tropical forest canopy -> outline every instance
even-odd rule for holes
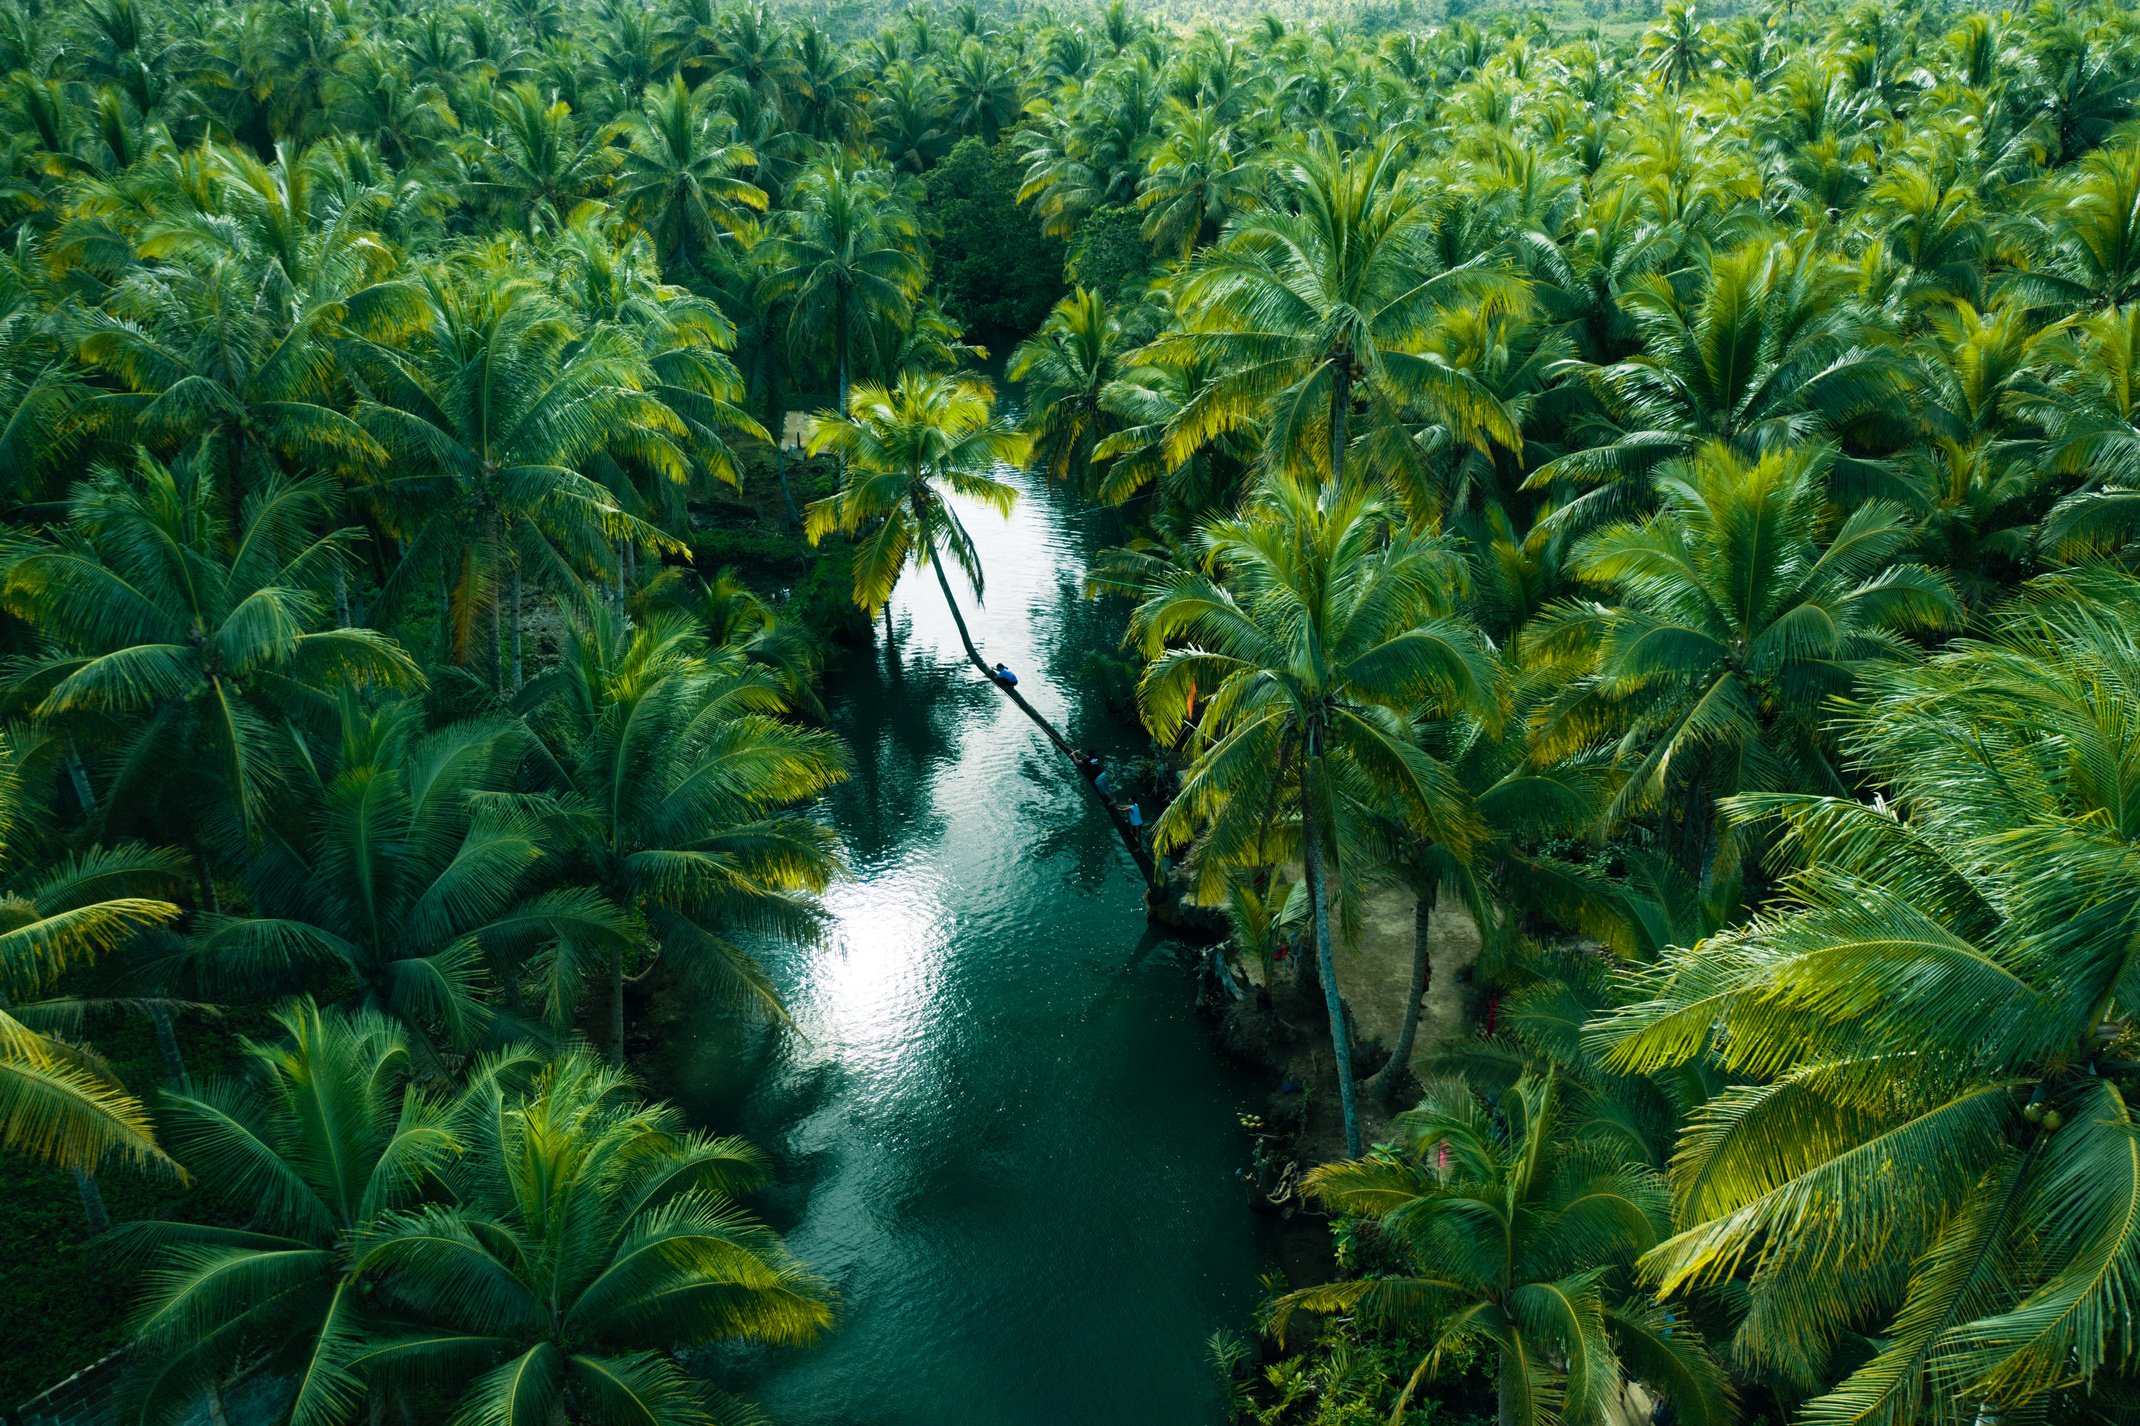
[[[69,1240],[6,1270],[41,1344],[9,1328],[9,1402],[128,1344],[127,1415],[168,1421],[264,1359],[291,1368],[293,1423],[737,1420],[693,1349],[728,1339],[798,1346],[838,1328],[831,1290],[747,1209],[765,1160],[665,1104],[632,1073],[647,995],[667,988],[776,1025],[786,1013],[760,958],[820,937],[841,851],[815,806],[847,765],[821,718],[817,675],[909,574],[983,573],[972,524],[1017,498],[1003,467],[1028,464],[1131,532],[1094,572],[1136,662],[1136,710],[1179,784],[1149,834],[1179,893],[1227,915],[1233,965],[1309,986],[1345,1147],[1306,1182],[1337,1228],[1335,1280],[1276,1292],[1259,1346],[1215,1345],[1236,1420],[1602,1422],[1654,1401],[1682,1422],[2024,1423],[2134,1420],[2140,1231],[2140,574],[2140,17],[2126,5],[1455,6],[767,9],[701,0],[8,0],[0,6],[0,604],[4,604],[0,1114],[12,1212]],[[1463,910],[1483,936],[1472,1034],[1380,1053],[1348,1012],[1333,953],[1371,889],[1396,884],[1420,901],[1413,1003],[1431,970],[1428,907]]]

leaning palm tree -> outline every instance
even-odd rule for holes
[[[2140,968],[2140,782],[2130,730],[2140,716],[2139,585],[2125,574],[2096,570],[2037,584],[2001,613],[1987,638],[1881,674],[1846,724],[1845,745],[1883,797],[1745,796],[1731,810],[1775,822],[1794,871],[1777,903],[1746,926],[1672,952],[1630,984],[1637,1001],[1593,1026],[1593,1044],[1610,1070],[1645,1074],[1708,1059],[1734,1078],[1687,1121],[1673,1166],[1679,1232],[1651,1250],[1645,1265],[1665,1294],[1731,1279],[1751,1294],[1736,1350],[1812,1390],[1811,1422],[2016,1420],[2132,1369],[2131,1303],[2140,1275],[2140,1167],[2128,1064],[2133,991]]]
[[[567,866],[589,887],[604,911],[551,933],[556,948],[533,968],[552,1024],[567,1022],[591,973],[605,964],[609,974],[612,1055],[623,1061],[625,971],[660,964],[714,997],[784,1015],[779,998],[744,939],[768,936],[806,944],[820,934],[823,915],[815,899],[840,867],[830,830],[800,810],[845,775],[836,739],[781,718],[788,704],[776,673],[751,660],[745,645],[711,648],[687,617],[658,610],[634,626],[600,608],[568,640],[561,662],[528,688],[529,720],[543,742],[555,788],[532,803],[547,816]]]
[[[1463,571],[1457,554],[1443,539],[1409,532],[1354,483],[1329,485],[1279,478],[1247,514],[1206,525],[1197,537],[1197,568],[1148,565],[1118,587],[1144,595],[1128,631],[1150,660],[1138,689],[1145,724],[1165,744],[1189,736],[1193,759],[1178,797],[1154,824],[1154,845],[1163,851],[1196,841],[1196,877],[1211,899],[1224,895],[1227,873],[1275,863],[1296,852],[1303,862],[1349,1151],[1361,1148],[1350,1039],[1332,952],[1332,908],[1342,830],[1367,812],[1363,799],[1446,846],[1468,849],[1477,832],[1453,773],[1418,746],[1412,724],[1423,713],[1498,718],[1497,674],[1477,629],[1450,607]]]
[[[148,1263],[133,1331],[135,1375],[127,1420],[148,1423],[171,1419],[263,1349],[296,1383],[287,1419],[303,1426],[340,1426],[355,1419],[366,1390],[357,1357],[384,1323],[379,1301],[361,1285],[364,1258],[389,1213],[444,1190],[439,1175],[458,1146],[445,1125],[444,1107],[412,1086],[412,1060],[401,1029],[381,1015],[327,1013],[304,1001],[276,1014],[277,1039],[244,1044],[242,1077],[165,1098],[169,1141],[203,1185],[245,1215],[231,1227],[176,1221],[139,1221],[118,1229],[119,1246]]]
[[[809,506],[805,531],[813,544],[835,530],[857,538],[852,565],[854,602],[869,613],[886,607],[897,579],[909,564],[932,567],[970,659],[985,671],[987,666],[973,644],[943,565],[947,555],[965,572],[979,597],[985,584],[974,543],[952,505],[952,498],[974,501],[1007,517],[1018,491],[993,473],[1000,467],[1021,465],[1030,450],[1030,439],[994,414],[993,392],[985,382],[965,376],[934,376],[908,371],[890,388],[869,382],[857,388],[842,415],[814,418],[809,438],[810,453],[835,452],[846,466],[840,491]]]
[[[510,1426],[546,1426],[565,1419],[600,1426],[699,1426],[710,1419],[705,1387],[676,1354],[723,1341],[795,1346],[815,1341],[832,1321],[829,1287],[793,1261],[778,1237],[734,1202],[765,1180],[764,1160],[750,1145],[690,1131],[673,1108],[639,1100],[622,1074],[579,1049],[544,1067],[524,1091],[510,1086],[518,1067],[479,1072],[453,1122],[466,1151],[452,1171],[459,1202],[401,1213],[369,1255],[383,1303],[416,1321],[400,1335],[382,1338],[358,1360],[369,1371],[446,1387],[460,1400],[455,1420]]]
[[[1372,1324],[1406,1327],[1430,1342],[1389,1418],[1399,1423],[1421,1383],[1460,1367],[1481,1349],[1495,1357],[1499,1426],[1547,1426],[1555,1421],[1600,1426],[1617,1419],[1623,1382],[1638,1376],[1671,1403],[1687,1426],[1721,1426],[1734,1419],[1728,1383],[1697,1335],[1639,1302],[1629,1269],[1668,1228],[1670,1200],[1660,1173],[1627,1157],[1622,1142],[1586,1126],[1562,1107],[1559,1085],[1551,1076],[1521,1078],[1491,1112],[1461,1079],[1429,1083],[1421,1103],[1392,1125],[1395,1147],[1314,1170],[1307,1189],[1332,1209],[1360,1214],[1377,1224],[1390,1265],[1360,1278],[1291,1292],[1279,1300],[1274,1326],[1282,1335],[1295,1311],[1345,1312]]]
[[[176,857],[131,844],[91,849],[37,866],[29,855],[36,830],[25,793],[23,761],[14,738],[0,734],[0,1147],[32,1155],[88,1175],[110,1157],[169,1167],[144,1110],[95,1054],[72,1037],[82,1009],[76,1000],[48,996],[54,981],[176,918],[180,909],[167,898],[184,873]]]

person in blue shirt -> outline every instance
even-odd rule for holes
[[[998,681],[1008,687],[1017,687],[1018,679],[1015,673],[1004,664],[999,662],[995,665],[994,674]]]

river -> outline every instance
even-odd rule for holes
[[[836,926],[823,948],[767,957],[797,1023],[795,1032],[755,1031],[714,1015],[684,1034],[664,1087],[707,1124],[746,1135],[772,1154],[776,1183],[758,1205],[802,1259],[834,1282],[841,1300],[837,1332],[815,1350],[735,1353],[720,1375],[784,1426],[1194,1426],[1222,1419],[1204,1344],[1214,1329],[1247,1327],[1271,1253],[1234,1177],[1249,1152],[1236,1116],[1253,1105],[1257,1086],[1216,1059],[1190,1005],[1191,979],[1177,946],[1146,928],[1135,866],[1043,736],[965,663],[933,577],[909,573],[893,599],[896,657],[857,654],[825,690],[834,725],[852,750],[854,776],[827,803],[852,871],[826,898]],[[1134,736],[1080,689],[1089,655],[1112,647],[1117,614],[1080,598],[1079,583],[1107,520],[1025,475],[1011,519],[963,509],[987,573],[984,604],[955,576],[978,648],[1021,673],[1021,690],[1077,744],[1126,754]]]

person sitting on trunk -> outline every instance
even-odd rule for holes
[[[994,667],[994,677],[1006,687],[1016,687],[1018,683],[1017,675],[1003,663],[999,662]]]

